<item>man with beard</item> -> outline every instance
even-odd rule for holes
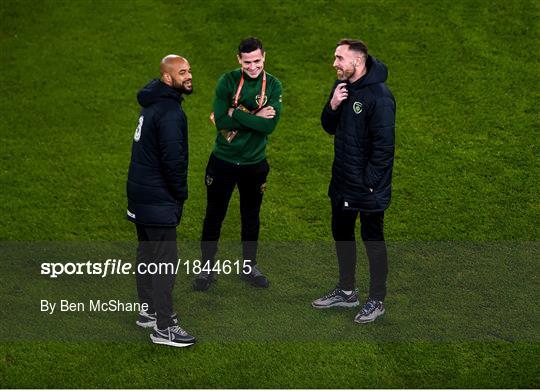
[[[321,121],[325,131],[334,136],[334,158],[329,194],[332,207],[332,231],[335,242],[339,269],[339,282],[334,291],[312,302],[314,308],[351,307],[359,305],[358,294],[355,288],[356,257],[355,226],[359,214],[361,225],[361,236],[364,243],[369,261],[370,283],[368,298],[354,320],[358,323],[372,322],[385,312],[383,302],[386,295],[386,281],[388,269],[387,253],[383,231],[384,210],[389,206],[391,194],[391,180],[394,155],[395,99],[385,84],[388,72],[384,64],[368,54],[368,48],[362,41],[345,39],[336,45],[334,66],[338,79],[334,84],[330,97],[322,112]]]
[[[237,59],[241,68],[221,75],[217,85],[213,106],[212,118],[216,126],[216,141],[206,169],[207,207],[203,225],[201,242],[202,260],[205,266],[194,282],[194,290],[206,291],[215,279],[214,264],[221,227],[227,211],[230,198],[237,185],[240,197],[241,235],[244,262],[240,277],[253,286],[263,288],[269,287],[269,280],[260,270],[256,261],[260,222],[259,216],[269,168],[265,154],[268,136],[273,132],[280,118],[282,90],[280,80],[264,70],[265,60],[265,52],[259,39],[252,37],[241,41],[238,48]]]
[[[153,327],[154,331],[150,336],[154,343],[178,347],[190,346],[195,343],[195,338],[187,333],[179,326],[177,316],[173,309],[172,293],[176,276],[173,270],[167,270],[161,265],[168,264],[176,265],[178,259],[176,239],[176,227],[180,221],[184,202],[188,196],[187,176],[188,170],[188,137],[187,118],[181,107],[182,94],[192,94],[192,76],[189,62],[184,58],[177,55],[168,55],[162,59],[160,66],[161,78],[153,80],[140,91],[137,97],[142,109],[135,132],[127,184],[128,207],[127,219],[135,223],[138,238],[136,283],[140,303],[148,309],[140,312],[136,325],[145,328]],[[153,263],[158,267],[158,274],[147,274],[148,266]]]

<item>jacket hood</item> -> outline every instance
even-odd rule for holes
[[[367,72],[364,76],[350,85],[354,89],[367,86],[373,84],[384,83],[387,79],[388,75],[388,71],[386,66],[384,63],[369,55],[366,61]]]
[[[137,99],[140,105],[144,107],[147,107],[157,102],[165,100],[172,99],[180,103],[183,99],[181,93],[159,80],[160,79],[155,79],[150,81],[147,85],[140,90],[137,96]]]

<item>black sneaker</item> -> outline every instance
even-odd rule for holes
[[[163,330],[161,330],[156,327],[150,337],[153,343],[167,345],[177,347],[187,347],[193,345],[196,341],[195,337],[190,335],[178,325],[174,325],[167,328]]]
[[[360,312],[356,316],[354,320],[357,323],[362,323],[360,324],[372,322],[377,318],[385,313],[385,309],[382,301],[370,299],[368,299],[363,306]]]
[[[138,315],[138,318],[136,322],[137,325],[143,328],[148,328],[157,326],[156,325],[156,313],[149,313],[145,311],[140,311]]]
[[[269,287],[270,282],[260,271],[255,264],[251,266],[251,271],[249,274],[245,273],[240,273],[240,278],[255,287],[265,288]]]
[[[202,272],[197,276],[193,282],[193,289],[196,291],[204,291],[208,290],[211,285],[216,279],[215,272],[200,271]]]
[[[359,305],[358,294],[358,290],[356,289],[351,292],[348,296],[344,291],[339,288],[335,288],[333,291],[322,297],[313,301],[311,305],[315,308],[345,307],[354,307]]]

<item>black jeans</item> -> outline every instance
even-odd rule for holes
[[[220,235],[222,224],[227,212],[229,202],[236,185],[238,185],[240,200],[241,228],[241,236],[244,260],[251,260],[252,265],[256,265],[257,246],[260,224],[259,214],[266,185],[266,179],[269,172],[269,166],[266,159],[256,164],[244,165],[237,165],[218,158],[211,154],[206,170],[207,206],[203,226],[201,244],[202,262],[209,260],[213,263],[217,252],[217,245]]]
[[[137,289],[140,303],[148,303],[148,313],[156,312],[157,318],[157,326],[161,329],[174,325],[173,317],[175,314],[173,308],[172,291],[174,287],[176,276],[172,270],[161,270],[161,273],[152,274],[146,273],[139,273],[139,264],[144,264],[144,271],[148,270],[148,265],[153,264],[157,265],[167,263],[176,264],[178,256],[177,254],[176,231],[176,227],[155,227],[136,224],[137,234],[139,243],[137,250],[137,260],[138,268],[136,274]]]
[[[361,235],[366,250],[369,263],[370,278],[369,297],[376,300],[384,300],[386,295],[386,283],[388,271],[388,262],[386,245],[384,239],[384,212],[361,212],[343,209],[342,205],[332,201],[332,231],[335,242],[339,268],[339,287],[344,290],[353,290],[355,286],[355,278],[357,258],[356,253],[355,228],[358,215],[360,213]]]

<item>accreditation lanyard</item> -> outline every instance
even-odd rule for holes
[[[259,96],[259,100],[258,107],[256,111],[260,110],[262,108],[264,100],[266,88],[266,73],[263,69],[263,78],[262,83],[261,92]],[[242,71],[241,77],[234,99],[234,103],[233,107],[238,107],[238,103],[240,95],[244,82],[244,72]]]

